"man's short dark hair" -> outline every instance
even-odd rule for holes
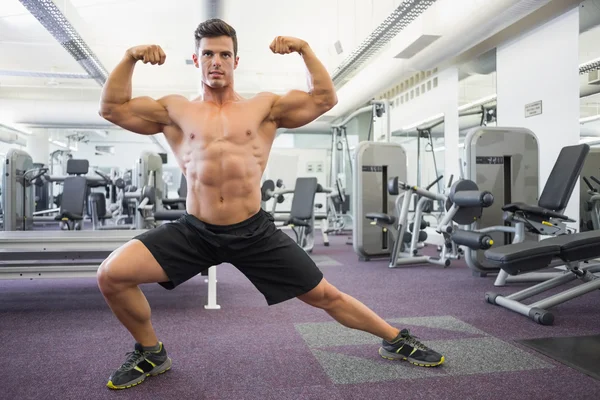
[[[234,49],[234,57],[237,56],[238,47],[236,30],[234,28],[222,20],[217,18],[209,19],[199,24],[195,32],[195,38],[196,52],[199,48],[201,39],[224,36],[232,37]]]

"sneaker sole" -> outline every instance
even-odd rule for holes
[[[414,365],[422,367],[436,367],[441,365],[445,362],[445,358],[446,357],[442,356],[440,362],[430,363],[426,363],[422,361],[418,360],[388,351],[380,347],[379,352],[380,356],[385,359],[395,361],[407,361]]]
[[[145,381],[146,378],[152,376],[156,376],[164,373],[171,369],[172,361],[169,357],[164,363],[156,367],[148,373],[142,375],[134,380],[122,385],[114,385],[111,380],[107,383],[107,387],[111,389],[120,390],[130,388],[136,386]]]

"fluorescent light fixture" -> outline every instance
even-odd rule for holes
[[[104,130],[100,130],[96,129],[97,130],[93,130],[94,133],[101,137],[106,138],[108,137],[108,132]]]
[[[466,110],[489,103],[497,99],[497,95],[493,94],[463,105],[458,108],[458,112],[466,111]],[[444,119],[444,115],[445,114],[441,113],[425,119],[419,122],[402,128],[401,131],[409,131],[414,129],[422,125],[434,122],[440,119]]]
[[[413,124],[402,128],[402,131],[409,131],[414,129],[422,125],[436,121],[440,119],[444,118],[444,114],[440,113]]]
[[[61,147],[65,149],[68,149],[69,147],[66,143],[56,140],[49,139],[49,142],[59,147]]]
[[[447,150],[445,146],[440,146],[442,147],[436,148],[435,147],[434,152],[439,152]],[[458,146],[459,150],[461,148],[464,148],[464,143],[460,143]]]
[[[487,96],[467,104],[461,105],[458,109],[459,112],[468,110],[469,109],[486,104],[487,103],[497,100],[497,94],[492,94],[494,95]]]
[[[21,125],[7,122],[0,122],[0,127],[2,127],[6,129],[14,132],[21,135],[27,136],[31,136],[34,134],[27,130],[22,126]]]
[[[581,118],[579,121],[580,124],[583,124],[595,121],[600,119],[600,114],[598,115],[591,116],[589,117]]]
[[[52,0],[20,0],[21,3],[46,29],[58,42],[83,68],[88,74],[92,78],[99,84],[103,86],[108,76],[107,71],[93,52],[72,25],[67,18]]]
[[[600,141],[600,138],[598,137],[583,137],[585,138],[581,138],[579,142],[581,144],[593,142]]]

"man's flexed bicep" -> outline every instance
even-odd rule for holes
[[[324,66],[318,59],[313,51],[305,41],[297,38],[278,36],[270,45],[271,51],[276,54],[287,54],[295,52],[302,56],[309,74],[309,91],[292,90],[285,95],[276,97],[270,115],[271,119],[276,122],[279,127],[286,128],[294,128],[306,125],[328,111],[337,104],[337,97],[334,85],[329,74]]]
[[[291,129],[303,126],[313,121],[326,112],[331,108],[329,103],[313,96],[312,94],[299,90],[293,90],[282,96],[277,97],[271,111],[271,118],[276,122],[278,127]]]
[[[107,120],[123,128],[136,133],[145,134],[154,134],[162,132],[165,125],[171,124],[168,109],[171,102],[179,96],[167,96],[159,100],[155,100],[149,97],[142,97],[132,98],[132,77],[135,65],[139,61],[153,65],[162,65],[166,59],[166,55],[159,45],[143,45],[128,49],[123,58],[109,76],[102,92],[99,114]]]
[[[168,99],[166,98],[156,100],[149,97],[137,97],[123,104],[111,105],[104,105],[100,113],[103,118],[127,130],[141,134],[154,134],[162,132],[165,125],[169,125],[172,123],[167,109]]]

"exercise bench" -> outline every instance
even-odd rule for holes
[[[547,309],[590,292],[600,289],[600,278],[594,274],[600,271],[600,264],[588,264],[589,261],[600,257],[600,231],[591,231],[580,233],[562,235],[537,242],[529,241],[489,249],[485,253],[486,260],[493,265],[512,275],[545,269],[557,260],[564,262],[567,268],[563,273],[555,277],[505,297],[492,292],[485,293],[486,301],[524,315],[543,325],[552,325],[554,321],[554,314]],[[582,282],[577,286],[530,304],[521,303],[526,299],[577,279]]]

